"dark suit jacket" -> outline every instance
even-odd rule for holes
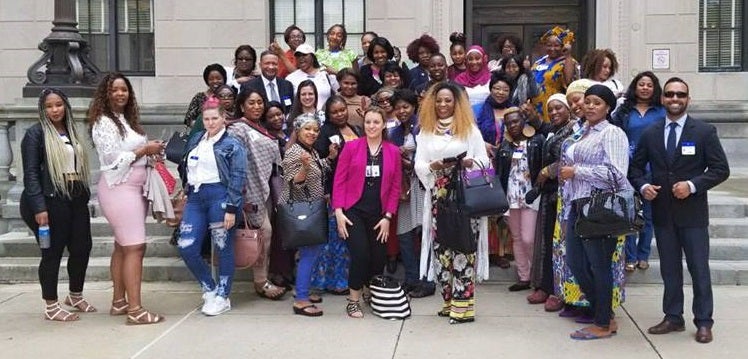
[[[293,85],[287,80],[276,77],[277,89],[282,105],[284,105],[284,111],[287,115],[289,113],[294,99]],[[242,92],[249,88],[254,89],[263,94],[268,101],[270,101],[270,97],[267,93],[262,76],[258,76],[242,84],[240,92]],[[286,99],[290,99],[287,103]]]
[[[671,164],[667,159],[665,145],[665,119],[661,120],[646,128],[642,134],[630,164],[629,179],[636,190],[640,190],[645,183],[661,186],[657,197],[652,201],[653,211],[653,221],[655,225],[666,225],[672,223],[681,227],[703,227],[709,225],[709,216],[707,191],[725,180],[729,177],[729,165],[714,126],[688,116],[677,145],[675,157]],[[675,182],[688,180],[694,184],[696,191],[684,200],[676,199],[672,193],[672,187]],[[683,155],[681,150],[683,142],[692,142],[695,146],[695,155]],[[646,164],[651,165],[651,181],[646,174]]]

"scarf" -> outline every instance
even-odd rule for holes
[[[454,118],[452,117],[448,117],[450,118],[442,119],[438,119],[436,125],[436,133],[440,135],[451,135],[452,133],[452,125]]]
[[[466,57],[472,52],[478,52],[482,57],[482,68],[477,72],[472,72],[468,69],[464,72],[460,74],[455,78],[455,82],[461,85],[470,88],[485,85],[489,83],[491,77],[491,73],[488,67],[488,57],[485,51],[481,46],[473,45],[468,50],[466,53]]]

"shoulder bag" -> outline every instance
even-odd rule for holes
[[[164,151],[166,159],[173,163],[180,164],[182,160],[189,135],[189,133],[185,130],[181,131],[175,131],[170,138],[167,143]]]
[[[601,189],[593,188],[589,197],[581,198],[574,200],[577,218],[575,224],[575,233],[582,238],[597,238],[614,237],[639,232],[644,226],[644,222],[642,200],[639,194],[633,189],[620,189],[617,180],[613,177],[611,189]],[[613,170],[608,173],[613,174]]]
[[[305,185],[304,189],[307,199],[299,201],[292,201],[290,193],[288,201],[277,205],[277,226],[275,229],[281,239],[283,248],[286,249],[295,249],[301,247],[326,243],[328,239],[328,217],[327,204],[324,197],[317,199],[312,199],[307,186]],[[289,186],[293,186],[292,181],[289,181]]]
[[[234,230],[233,240],[235,268],[242,269],[252,267],[260,258],[264,240],[261,235],[261,230],[256,228],[252,228],[248,221],[248,216],[246,212],[242,210],[243,221]],[[212,262],[214,266],[218,265],[219,261],[214,250],[212,252]]]
[[[477,251],[477,240],[473,233],[471,223],[471,215],[465,209],[463,205],[462,191],[458,189],[462,180],[460,173],[461,168],[460,161],[457,161],[450,176],[450,182],[446,196],[436,201],[436,234],[435,239],[437,243],[451,249],[464,253],[471,253]]]
[[[500,178],[496,176],[494,168],[486,168],[481,162],[475,161],[479,169],[462,171],[462,176],[458,190],[462,192],[463,204],[464,209],[473,217],[480,217],[494,215],[500,215],[506,212],[509,208],[508,201],[500,182]]]

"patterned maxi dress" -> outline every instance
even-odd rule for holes
[[[537,84],[537,95],[532,99],[537,111],[541,116],[544,122],[549,122],[551,118],[545,109],[545,105],[549,97],[556,93],[564,93],[566,88],[564,76],[564,63],[565,57],[560,57],[555,59],[551,59],[546,55],[537,60],[532,67],[532,72],[534,76],[534,80]],[[575,67],[577,67],[577,62],[574,60]],[[579,78],[576,74],[574,79]],[[575,74],[578,72],[575,69]]]

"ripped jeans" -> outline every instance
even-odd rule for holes
[[[230,295],[235,268],[234,251],[232,240],[233,230],[226,230],[223,225],[225,212],[224,204],[227,199],[227,189],[220,183],[213,183],[209,184],[202,184],[197,192],[193,191],[191,185],[180,226],[180,234],[177,243],[181,256],[188,268],[200,283],[203,292],[209,292],[215,290],[217,295],[226,298]],[[210,236],[219,261],[218,272],[220,281],[216,284],[208,264],[201,256],[201,247],[207,231],[210,231]]]

